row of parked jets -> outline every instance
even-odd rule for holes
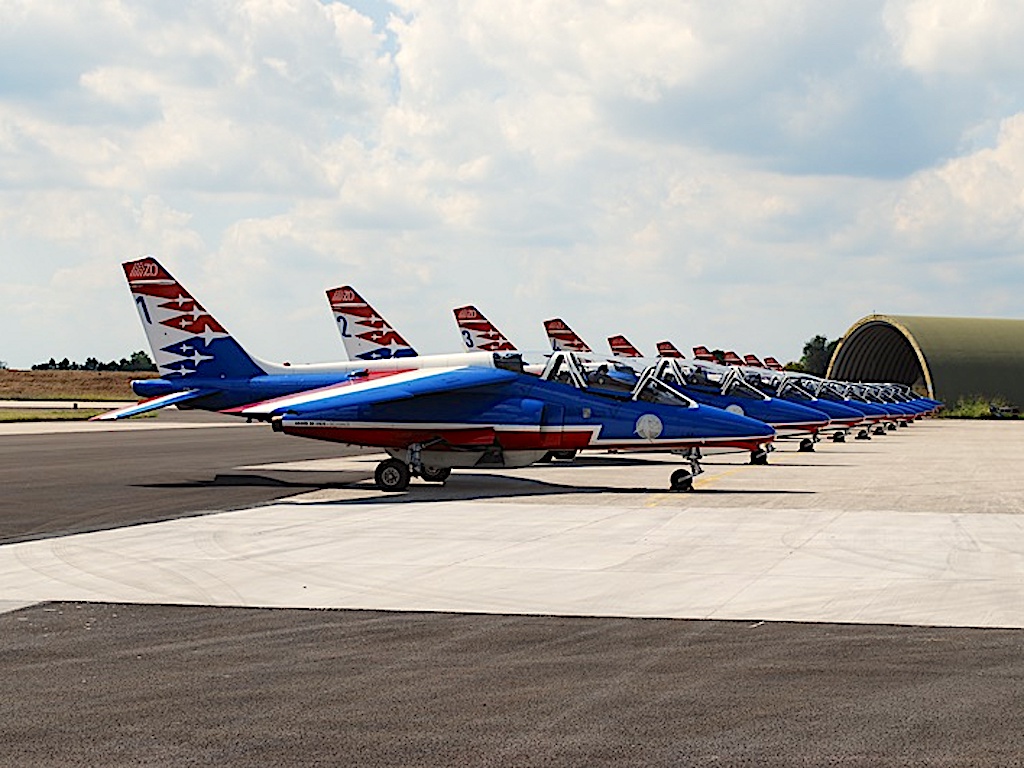
[[[704,347],[694,347],[694,359],[685,358],[670,341],[658,343],[658,357],[648,360],[622,336],[609,337],[611,357],[598,355],[559,318],[544,323],[552,350],[533,364],[473,305],[453,310],[466,351],[443,355],[420,355],[349,285],[326,291],[349,361],[339,363],[294,365],[267,362],[252,355],[154,258],[149,256],[122,264],[160,376],[131,382],[141,402],[94,417],[101,420],[121,419],[172,405],[214,411],[270,423],[277,433],[382,449],[391,457],[376,466],[375,481],[382,491],[404,491],[414,476],[429,482],[444,482],[454,468],[519,468],[543,460],[573,458],[579,450],[672,451],[687,462],[671,474],[670,489],[691,491],[703,454],[721,451],[747,451],[753,464],[765,464],[775,438],[795,438],[806,452],[825,435],[842,442],[852,430],[860,440],[905,426],[941,408],[941,402],[917,396],[905,385],[840,382],[783,370],[775,359],[727,354],[723,365]]]

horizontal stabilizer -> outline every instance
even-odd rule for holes
[[[214,393],[210,390],[197,390],[180,391],[165,395],[148,399],[135,404],[103,413],[91,418],[90,421],[114,420],[126,418],[209,395]]]

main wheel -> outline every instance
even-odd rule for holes
[[[865,429],[861,429],[856,435],[855,439],[860,440],[870,440],[871,438],[870,433],[869,435],[869,430]]]
[[[572,461],[577,455],[578,451],[574,449],[570,450],[563,450],[553,451],[552,454],[553,458],[565,461]]]
[[[845,442],[846,438],[846,434],[844,432],[840,431],[834,433],[831,438],[833,442]]]
[[[693,491],[693,477],[689,471],[685,469],[678,469],[671,474],[670,481],[670,489],[673,491]]]
[[[799,448],[799,452],[814,452],[814,445],[812,440],[808,438],[804,438],[800,440]]]
[[[768,452],[760,448],[751,452],[750,457],[750,464],[755,465],[768,465]]]
[[[378,488],[383,491],[398,492],[405,490],[409,484],[411,473],[408,464],[393,458],[381,462],[375,470],[375,481]]]
[[[425,481],[432,482],[439,482],[443,483],[451,475],[451,468],[446,467],[436,468],[428,467],[424,466],[420,474]]]

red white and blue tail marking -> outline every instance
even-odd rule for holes
[[[621,358],[639,358],[643,357],[642,353],[633,345],[628,341],[624,335],[615,335],[607,339],[612,355]]]
[[[583,353],[592,353],[592,349],[562,320],[557,318],[545,321],[544,326],[553,351],[571,351]]]
[[[684,356],[672,342],[665,340],[657,343],[658,357],[683,358]]]
[[[452,309],[461,334],[466,351],[477,351],[492,352],[507,351],[511,352],[516,351],[516,347],[475,307],[471,305]]]
[[[349,360],[370,360],[417,356],[416,352],[386,320],[378,313],[350,285],[329,289],[326,293]]]

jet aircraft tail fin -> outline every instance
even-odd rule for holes
[[[263,369],[198,301],[150,255],[122,265],[159,372],[163,379],[174,380],[193,378],[247,378],[264,373]]]
[[[544,321],[545,329],[550,343],[554,351],[569,351],[585,353],[591,353],[592,349],[562,320],[557,318]]]
[[[704,346],[693,347],[694,356],[698,360],[709,362],[718,362],[714,354]]]
[[[613,356],[625,358],[639,358],[643,357],[642,353],[626,339],[625,335],[617,335],[608,338],[607,340]]]
[[[724,357],[724,362],[726,365],[737,366],[741,366],[745,363],[739,356],[738,354],[733,351],[726,351]]]
[[[765,368],[766,367],[762,361],[755,355],[751,354],[746,354],[743,358],[744,363],[748,366],[755,367]]]
[[[783,371],[784,367],[773,357],[769,356],[764,359],[765,367],[777,371]]]
[[[465,351],[486,351],[490,352],[505,351],[516,351],[516,347],[474,306],[469,305],[452,309],[465,345]]]
[[[675,346],[672,342],[665,340],[667,341],[657,342],[657,348],[659,357],[683,358],[684,356]]]
[[[393,327],[350,286],[346,285],[327,290],[327,296],[349,360],[373,360],[416,356],[417,352],[403,339]]]

